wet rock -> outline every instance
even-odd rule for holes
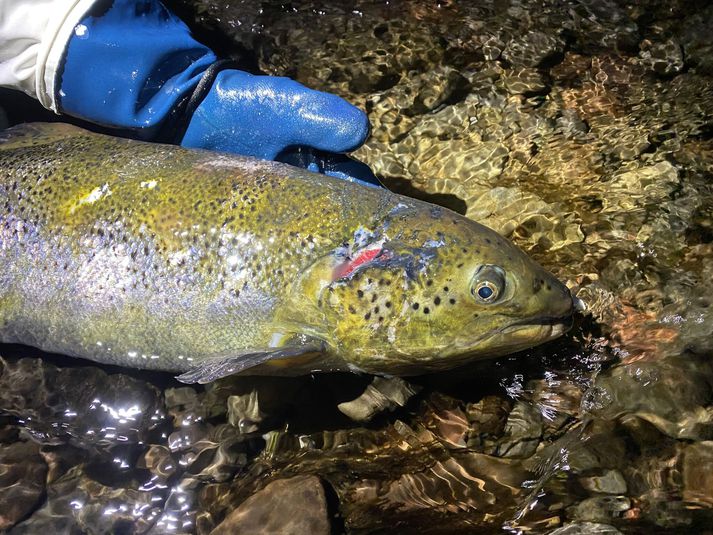
[[[576,506],[572,508],[571,513],[573,517],[580,521],[597,522],[606,522],[612,519],[621,517],[631,506],[631,502],[626,496],[605,496],[585,499]]]
[[[439,440],[449,448],[466,448],[466,439],[470,426],[466,415],[455,399],[432,393],[426,405],[426,412],[421,418],[423,425],[432,433],[435,438]]]
[[[200,422],[206,418],[208,414],[207,408],[203,401],[204,396],[199,394],[196,390],[190,387],[181,387],[177,388],[169,388],[164,391],[165,406],[169,414],[173,419],[175,428]]]
[[[420,389],[417,385],[412,385],[400,378],[395,377],[389,378],[375,377],[372,382],[358,398],[348,402],[340,403],[338,407],[340,411],[355,421],[368,421],[376,415],[387,410],[392,411],[399,407],[403,407]]]
[[[668,195],[679,185],[678,170],[669,162],[663,161],[653,165],[622,172],[614,176],[610,182],[608,190],[617,200],[616,211],[631,210],[645,203],[659,203],[667,199]],[[605,205],[604,212],[612,211],[611,205]],[[628,191],[628,196],[622,196],[620,192]]]
[[[670,76],[679,73],[684,67],[684,62],[683,51],[679,43],[671,39],[661,43],[656,43],[646,42],[642,43],[642,49],[639,54],[642,64],[657,74],[664,76]]]
[[[626,454],[627,450],[627,444],[623,438],[617,434],[617,425],[613,422],[594,420],[586,430],[576,426],[556,440],[546,445],[524,463],[526,467],[534,471],[540,471],[554,462],[572,473],[579,474],[610,468],[620,470],[627,466]]]
[[[487,396],[476,403],[471,403],[466,406],[466,413],[474,432],[495,435],[500,434],[504,428],[509,413],[511,409],[510,403],[504,398],[497,396]]]
[[[165,413],[157,389],[146,383],[121,374],[110,375],[95,367],[59,368],[40,359],[25,358],[15,362],[8,362],[0,359],[0,403],[6,413],[16,416],[36,441],[49,444],[69,442],[81,446],[97,446],[104,447],[140,442],[148,439],[150,431],[165,423]]]
[[[653,499],[644,504],[646,508],[643,512],[642,516],[655,525],[664,529],[675,530],[685,530],[689,532],[696,519],[695,511],[685,502],[678,500],[673,500],[666,496],[658,495]],[[710,511],[706,511],[708,515],[702,515],[706,526],[711,525],[711,518]]]
[[[190,475],[197,480],[215,482],[228,481],[241,468],[247,463],[247,448],[243,434],[230,424],[221,424],[214,427],[210,427],[200,439],[193,443],[184,451],[179,460],[179,465],[185,468]]]
[[[273,480],[266,487],[252,495],[233,511],[212,531],[211,535],[296,533],[329,534],[331,530],[328,515],[326,499],[323,486],[316,476],[299,476],[294,478]]]
[[[229,396],[227,401],[228,407],[228,420],[230,424],[239,429],[241,433],[252,433],[258,430],[259,425],[266,416],[260,410],[259,406],[258,391],[254,389],[249,393],[237,396]]]
[[[156,476],[162,481],[166,480],[175,473],[178,467],[177,463],[172,457],[170,449],[164,446],[158,445],[151,445],[137,464],[137,468],[144,468],[149,470],[152,474]]]
[[[209,438],[214,443],[218,445],[213,459],[197,476],[215,481],[223,481],[228,480],[235,475],[235,473],[247,464],[247,446],[240,434],[235,433],[233,429],[229,425],[217,426],[212,432]]]
[[[708,507],[713,506],[713,441],[704,441],[688,445],[684,451],[683,458],[683,498],[687,501],[701,504]]]
[[[542,436],[543,426],[541,413],[531,404],[523,402],[517,402],[509,416],[504,431],[505,435],[498,446],[495,454],[502,457],[511,458],[528,458],[536,451]]]
[[[636,362],[629,365],[613,368],[611,372],[598,378],[595,386],[586,396],[594,414],[604,418],[610,418],[631,414],[648,421],[665,434],[674,438],[713,438],[713,411],[708,407],[713,395],[713,387],[710,381],[713,373],[708,362],[691,357],[683,358],[670,358],[652,362]]]
[[[74,466],[81,464],[90,460],[92,457],[88,458],[86,450],[73,446],[64,444],[57,446],[42,446],[40,452],[48,467],[48,471],[46,479],[46,484],[52,484]]]
[[[36,508],[40,503],[45,490],[45,482],[48,468],[39,452],[39,445],[32,442],[17,442],[12,444],[0,445],[0,530],[6,530],[10,528]]]
[[[209,417],[224,417],[229,411],[233,411],[233,421],[240,426],[240,417],[246,418],[245,423],[246,428],[250,428],[254,424],[262,423],[265,419],[277,417],[293,406],[299,405],[304,397],[301,393],[309,384],[309,378],[299,378],[236,376],[232,376],[213,382],[206,386],[206,393],[201,402],[205,405]],[[261,414],[258,421],[258,413]]]
[[[406,510],[439,506],[446,510],[455,507],[482,510],[487,507],[495,512],[497,502],[501,508],[514,505],[508,495],[509,490],[515,488],[525,475],[517,463],[479,454],[472,454],[439,462],[423,473],[405,474],[389,485],[388,493],[383,497],[387,504]],[[474,487],[471,483],[473,478],[483,480],[483,485]],[[447,481],[447,485],[441,485],[442,481]]]
[[[119,533],[136,534],[146,532],[160,515],[161,496],[157,501],[152,493],[128,488],[114,488],[100,484],[87,476],[79,466],[72,469],[47,488],[47,499],[44,505],[29,518],[14,528],[12,534],[61,533],[76,534],[85,533],[91,535],[103,533]]]
[[[522,243],[553,249],[561,248],[569,244],[582,242],[584,238],[581,228],[577,221],[558,206],[547,203],[537,194],[527,193],[515,188],[495,187],[475,197],[465,197],[471,200],[467,216],[492,228],[506,236],[510,236]]]
[[[708,30],[713,22],[713,6],[708,5],[689,15],[682,26],[679,36],[682,43],[687,61],[690,64],[698,71],[708,74],[713,74],[713,40]]]
[[[580,522],[578,523],[571,523],[550,532],[548,535],[619,535],[622,533],[613,526],[606,524],[590,522]]]
[[[625,494],[627,491],[627,484],[622,474],[616,470],[606,470],[600,475],[595,475],[580,478],[580,484],[586,489],[593,492],[612,494]]]
[[[168,436],[168,447],[171,452],[179,452],[188,450],[205,437],[207,433],[207,429],[205,425],[191,424],[179,428]]]
[[[164,533],[195,533],[197,525],[196,518],[195,491],[199,484],[197,481],[191,478],[184,478],[177,483],[171,486],[165,501],[161,512],[158,516],[154,525],[151,532]]]
[[[550,35],[540,32],[532,31],[513,39],[507,44],[501,56],[509,62],[514,65],[533,67],[537,66],[546,59],[562,49],[562,43],[557,36]]]
[[[515,95],[522,94],[533,94],[543,92],[547,87],[542,78],[542,76],[537,70],[528,68],[520,69],[506,72],[501,79],[504,88],[510,93]]]

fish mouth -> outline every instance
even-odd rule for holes
[[[497,334],[512,337],[514,342],[520,341],[533,343],[539,343],[553,339],[558,337],[569,331],[573,324],[573,318],[570,314],[566,316],[557,316],[538,318],[531,318],[512,323],[500,329]]]
[[[563,316],[554,316],[527,318],[508,324],[490,332],[484,334],[477,339],[461,340],[454,344],[453,353],[461,353],[465,355],[481,353],[488,356],[498,356],[529,348],[554,339],[567,332],[573,326],[573,318],[570,314]]]

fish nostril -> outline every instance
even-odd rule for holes
[[[542,285],[539,279],[535,278],[534,280],[533,278],[533,293],[537,293],[541,290],[542,286]]]

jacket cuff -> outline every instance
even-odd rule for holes
[[[81,36],[84,29],[80,22],[85,15],[97,1],[95,0],[61,0],[53,2],[51,15],[38,48],[35,70],[35,91],[37,99],[46,108],[58,113],[58,103],[59,77],[62,61],[65,56],[68,44],[72,36]]]

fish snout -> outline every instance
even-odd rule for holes
[[[571,319],[578,305],[576,299],[571,293],[567,286],[549,273],[543,272],[534,278],[532,289],[533,291],[533,298],[537,304],[538,311],[538,315],[544,318],[547,318],[554,322],[560,319],[563,324],[571,325]]]

